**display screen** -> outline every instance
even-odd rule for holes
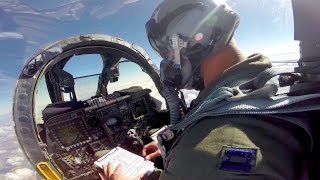
[[[79,142],[85,141],[87,138],[85,135],[85,134],[81,127],[77,124],[76,125],[72,125],[63,127],[58,127],[55,132],[61,143],[64,147],[66,147],[70,146]]]
[[[133,103],[133,114],[135,118],[137,118],[148,113],[143,101],[139,101],[135,103]]]

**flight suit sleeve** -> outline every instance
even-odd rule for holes
[[[159,177],[162,172],[162,170],[160,169],[155,168],[155,169],[150,175],[143,177],[143,180],[155,180],[159,179]]]
[[[180,140],[168,156],[167,167],[162,173],[159,179],[181,179],[185,180],[190,179],[298,179],[302,176],[301,169],[302,159],[300,155],[302,153],[300,141],[295,138],[290,131],[261,120],[248,116],[232,116],[228,115],[223,117],[207,118],[201,121],[185,132]]]

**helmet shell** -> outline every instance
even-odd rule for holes
[[[187,43],[187,47],[181,50],[181,55],[187,57],[192,61],[198,61],[204,58],[215,54],[226,45],[228,41],[232,38],[233,34],[239,23],[239,16],[230,7],[225,4],[219,4],[219,5],[212,0],[164,0],[155,10],[149,21],[146,24],[146,29],[148,38],[151,45],[160,55],[163,59],[168,59],[173,50],[170,45],[170,39],[173,34],[178,34],[183,41]]]

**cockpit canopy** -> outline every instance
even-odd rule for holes
[[[141,151],[143,144],[149,141],[149,132],[154,128],[167,123],[164,119],[168,119],[166,103],[162,96],[162,87],[159,76],[159,71],[147,54],[141,47],[127,42],[121,39],[105,35],[87,34],[68,38],[55,43],[43,49],[27,63],[20,76],[17,84],[14,108],[14,118],[18,138],[24,151],[35,167],[40,167],[39,164],[46,163],[59,177],[80,179],[89,176],[94,177],[93,167],[94,157],[97,152],[120,146],[137,153]]]

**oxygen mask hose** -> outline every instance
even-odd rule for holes
[[[173,51],[174,56],[173,57],[169,57],[170,60],[162,60],[160,64],[160,79],[164,87],[163,95],[164,95],[168,105],[170,113],[170,124],[173,125],[177,123],[181,120],[182,114],[182,108],[183,104],[181,104],[181,100],[179,97],[179,92],[178,90],[182,88],[182,79],[181,60],[181,56],[180,51],[185,48],[186,48],[187,44],[187,43],[182,40],[177,34],[173,34],[171,38],[170,39],[170,45]]]
[[[180,121],[181,117],[180,102],[178,90],[175,88],[181,81],[182,77],[181,76],[181,69],[178,68],[174,66],[172,66],[172,61],[170,61],[162,60],[160,64],[160,77],[162,84],[163,82],[164,89],[162,93],[163,93],[165,99],[166,99],[170,113],[170,123],[171,125],[175,124]]]

